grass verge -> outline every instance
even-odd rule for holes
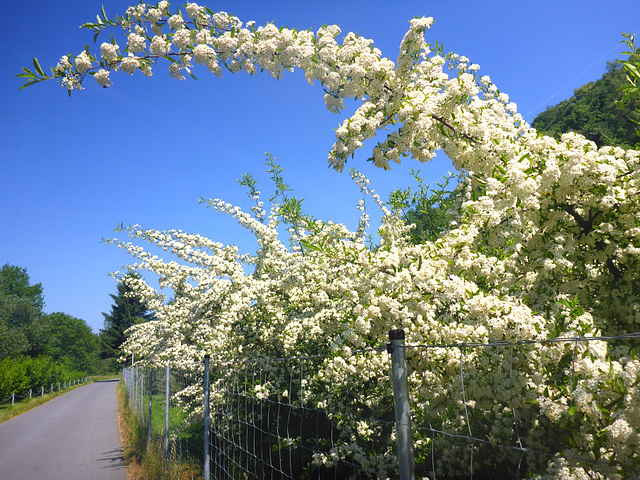
[[[156,437],[147,443],[147,430],[145,426],[141,425],[134,411],[129,407],[127,390],[122,380],[118,387],[118,421],[128,480],[202,480],[202,473],[199,466],[182,462],[179,458],[171,455],[165,466],[162,441]]]

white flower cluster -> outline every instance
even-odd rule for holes
[[[101,55],[102,61],[108,64],[115,63],[118,59],[118,51],[119,45],[105,42],[102,43],[100,48],[101,50]]]
[[[95,79],[101,87],[105,88],[111,85],[112,83],[110,80],[109,71],[103,70],[105,69],[101,69],[95,73],[94,77]]]
[[[160,286],[175,292],[172,303],[141,279],[132,286],[158,312],[156,321],[134,327],[126,347],[148,363],[175,363],[197,371],[204,353],[241,363],[248,358],[334,352],[306,381],[311,387],[303,397],[318,408],[329,404],[346,407],[346,398],[329,398],[330,391],[349,391],[350,402],[385,414],[387,363],[347,353],[383,344],[389,328],[404,328],[410,343],[448,344],[457,342],[540,341],[560,335],[612,335],[640,330],[640,152],[618,148],[600,148],[577,134],[565,134],[560,141],[537,134],[517,112],[516,105],[465,57],[433,51],[424,39],[431,18],[413,19],[395,62],[382,56],[371,41],[348,32],[338,44],[339,28],[331,25],[312,32],[243,23],[226,13],[209,14],[205,8],[191,2],[185,7],[188,19],[169,14],[167,5],[131,7],[121,22],[129,29],[127,57],[106,43],[95,79],[103,86],[110,85],[108,64],[118,63],[127,74],[138,68],[150,75],[150,62],[160,57],[172,58],[171,75],[183,79],[192,59],[218,75],[223,64],[232,72],[267,70],[275,78],[296,67],[304,71],[307,81],[323,84],[327,109],[341,111],[345,98],[361,99],[362,105],[338,127],[329,162],[340,171],[349,157],[382,130],[396,126],[373,150],[373,162],[382,169],[407,157],[426,162],[442,149],[466,177],[459,187],[462,201],[458,219],[435,241],[413,246],[407,240],[408,227],[387,210],[380,231],[381,245],[374,250],[365,246],[366,211],[356,232],[330,222],[308,222],[294,230],[291,249],[278,238],[279,207],[275,205],[267,216],[260,207],[251,214],[218,200],[208,202],[213,209],[232,215],[255,236],[260,250],[252,257],[197,235],[130,228],[135,241],[118,243],[137,259],[134,268],[157,273]],[[638,363],[625,345],[555,343],[548,345],[526,344],[513,353],[503,348],[473,350],[439,349],[428,355],[410,355],[412,396],[416,424],[433,424],[455,435],[472,429],[497,444],[514,441],[514,409],[528,449],[546,451],[549,437],[566,439],[557,445],[559,456],[605,459],[588,466],[546,459],[528,461],[532,474],[565,476],[581,470],[591,477],[621,478],[638,467],[640,443],[640,392],[637,381]],[[326,463],[352,454],[365,469],[386,473],[388,456],[381,458],[361,447],[373,438],[392,453],[391,439],[370,425],[345,421],[335,450],[317,458]],[[76,88],[95,61],[85,51],[74,59],[63,57],[57,67],[66,88]],[[439,469],[449,475],[466,475],[460,460],[469,450],[441,447]],[[136,240],[145,240],[175,255],[179,261],[164,261],[139,247]],[[289,387],[257,384],[254,392],[269,396]],[[415,443],[426,459],[432,443],[426,436]],[[355,179],[365,193],[371,194],[362,176]],[[147,53],[145,35],[151,39]]]

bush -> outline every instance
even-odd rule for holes
[[[44,386],[46,390],[52,384],[73,380],[84,376],[84,373],[72,370],[63,365],[54,362],[50,357],[41,356],[36,358],[29,357],[7,358],[0,360],[0,401],[5,399],[13,393],[20,395],[26,394],[30,389],[37,390]]]

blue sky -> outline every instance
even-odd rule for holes
[[[327,169],[327,154],[334,140],[333,131],[344,117],[325,110],[320,86],[310,86],[298,71],[277,81],[266,74],[255,77],[239,74],[216,78],[202,70],[196,71],[200,81],[170,79],[163,64],[156,67],[153,77],[113,75],[114,86],[102,90],[90,79],[85,90],[70,97],[53,81],[18,91],[21,81],[14,76],[36,56],[46,71],[65,53],[78,54],[94,37],[77,26],[96,18],[102,3],[94,0],[24,1],[3,4],[4,26],[0,29],[1,85],[0,172],[0,262],[26,267],[33,283],[42,282],[47,312],[62,311],[85,320],[96,331],[103,326],[102,312],[109,312],[116,283],[107,273],[121,269],[130,260],[121,250],[100,242],[103,237],[118,236],[112,231],[120,223],[163,229],[176,228],[200,234],[253,251],[251,237],[230,219],[197,205],[199,197],[218,197],[248,208],[248,198],[236,182],[245,171],[255,174],[266,197],[272,192],[264,168],[265,151],[277,156],[296,195],[305,199],[306,210],[317,217],[357,225],[359,193],[346,174]],[[332,23],[373,39],[382,52],[394,60],[410,18],[431,15],[436,21],[426,38],[470,59],[519,105],[519,110],[529,122],[542,110],[570,96],[575,88],[602,75],[608,61],[621,55],[621,33],[640,31],[640,5],[637,0],[537,1],[369,1],[271,2],[221,0],[205,4],[213,10],[235,13],[240,19],[306,29]],[[371,145],[347,164],[366,173],[384,199],[391,190],[410,184],[409,168],[419,168],[431,184],[452,168],[444,156],[424,165],[410,160],[389,172],[379,171],[366,162]],[[123,13],[131,1],[104,0],[107,14]]]

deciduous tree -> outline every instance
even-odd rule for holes
[[[51,357],[57,362],[64,364],[71,370],[92,373],[97,369],[98,355],[98,337],[85,321],[62,312],[56,312],[44,316],[48,327],[48,332],[45,353]]]

